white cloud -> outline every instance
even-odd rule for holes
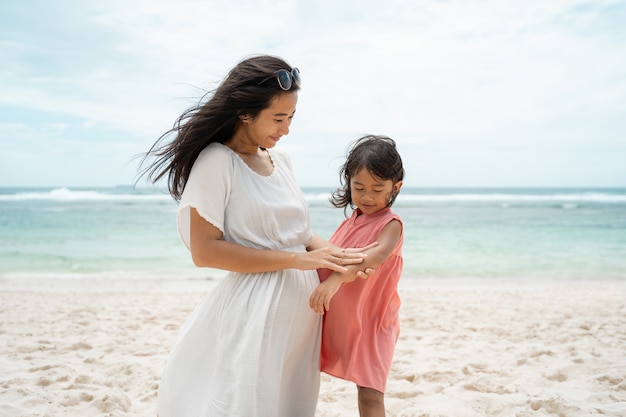
[[[278,54],[303,70],[304,85],[291,135],[281,144],[291,152],[302,182],[309,185],[319,180],[332,184],[336,182],[335,158],[343,156],[347,142],[367,132],[394,136],[406,150],[405,159],[416,165],[415,185],[504,185],[512,183],[575,185],[581,181],[578,165],[591,162],[600,175],[588,170],[590,184],[626,185],[626,168],[612,168],[615,152],[626,152],[626,85],[623,76],[626,65],[626,31],[619,23],[626,14],[624,1],[589,2],[572,0],[515,2],[487,1],[320,1],[247,1],[234,3],[210,1],[140,1],[131,4],[117,0],[103,3],[61,2],[2,5],[4,22],[0,21],[0,58],[7,64],[0,68],[0,110],[9,109],[33,126],[40,126],[38,114],[56,114],[56,123],[76,123],[100,138],[113,131],[120,135],[102,144],[102,152],[117,161],[115,154],[105,151],[105,146],[121,146],[119,153],[148,147],[203,90],[211,90],[237,61],[254,52]],[[0,140],[17,139],[27,134],[14,128],[10,116],[0,116]],[[526,167],[540,163],[543,175],[531,175]],[[566,168],[550,173],[555,163]],[[15,142],[10,148],[17,152],[21,145]],[[104,168],[97,180],[108,177]],[[111,174],[111,182],[121,181]]]

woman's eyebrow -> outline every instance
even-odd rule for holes
[[[289,114],[287,113],[277,113],[272,116],[276,117],[280,117],[289,116]],[[294,110],[291,115],[295,115],[296,111]]]

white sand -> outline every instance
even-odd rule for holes
[[[626,282],[533,283],[521,285],[507,282],[463,281],[417,282],[403,279],[402,331],[386,393],[388,416],[453,417],[492,416],[626,416]],[[53,282],[19,279],[0,279],[0,417],[155,416],[156,391],[167,353],[180,325],[212,284],[206,281],[180,282],[58,281]],[[323,376],[317,417],[357,416],[355,389],[351,383]]]

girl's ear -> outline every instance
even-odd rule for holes
[[[250,115],[246,114],[241,114],[243,115],[239,115],[240,120],[244,123],[249,123],[249,122],[251,119]]]
[[[399,193],[400,190],[403,184],[403,181],[397,181],[393,186],[393,193],[395,194]]]

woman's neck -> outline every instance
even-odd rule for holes
[[[259,150],[263,150],[250,139],[244,130],[239,125],[235,130],[235,131],[232,137],[226,142],[224,144],[230,148],[235,152],[241,155],[250,156],[255,156],[259,154]]]

